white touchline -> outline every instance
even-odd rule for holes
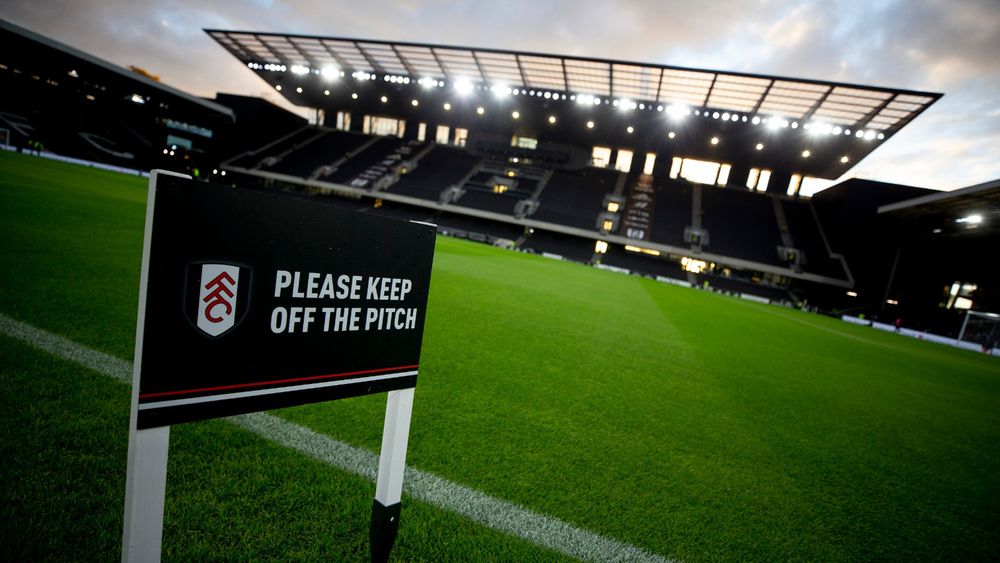
[[[140,403],[138,407],[141,410],[197,404],[201,403],[276,394],[322,388],[389,379],[408,376],[417,374],[416,370],[349,379],[329,381],[275,388],[220,394],[183,399],[177,399]]]
[[[455,513],[483,525],[509,534],[541,547],[584,560],[623,562],[675,562],[633,545],[609,538],[483,493],[409,466],[405,472],[404,491],[414,498]],[[355,447],[275,416],[264,413],[254,413],[225,419],[260,436],[346,471],[374,481],[377,473],[378,457],[365,449]],[[87,368],[131,385],[132,363],[89,348],[62,337],[13,319],[0,312],[0,333],[24,342],[54,356],[77,363]]]

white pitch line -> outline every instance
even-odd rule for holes
[[[617,562],[674,562],[636,546],[606,537],[486,494],[423,471],[408,467],[404,478],[404,491],[414,498],[455,513],[485,526],[525,540],[535,545],[583,560]],[[364,449],[355,447],[275,416],[264,413],[254,413],[224,419],[267,439],[343,470],[374,481],[377,473],[378,456]],[[132,384],[132,363],[89,348],[62,337],[0,314],[0,332],[62,359],[71,361],[123,383]]]

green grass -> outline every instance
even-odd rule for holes
[[[1000,365],[996,359],[814,316],[442,237],[437,246],[408,464],[613,538],[684,560],[984,559],[994,557],[1000,544]],[[0,547],[15,558],[106,558],[118,555],[128,410],[128,388],[0,337],[0,451],[6,460],[0,471]],[[144,180],[0,153],[0,312],[126,359],[132,354],[145,193]],[[245,558],[364,559],[373,485],[216,421],[174,427],[170,455],[164,547],[168,559]],[[407,498],[396,556],[409,560],[540,560],[557,556]],[[278,415],[347,442],[378,452],[384,395],[281,410]]]

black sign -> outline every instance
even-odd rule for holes
[[[142,330],[138,425],[139,429],[412,387],[416,382],[435,238],[434,226],[349,211],[282,195],[229,188],[157,174],[151,228],[147,225],[148,269]]]

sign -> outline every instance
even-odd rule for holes
[[[417,375],[435,238],[435,226],[355,212],[279,194],[236,189],[160,174],[150,201],[153,211],[148,241],[147,279],[141,312],[137,429],[143,429],[217,417],[414,387]]]
[[[631,189],[626,204],[622,231],[626,237],[639,240],[649,240],[651,236],[651,230],[652,220],[655,208],[656,196],[652,181],[652,175],[641,174]]]

